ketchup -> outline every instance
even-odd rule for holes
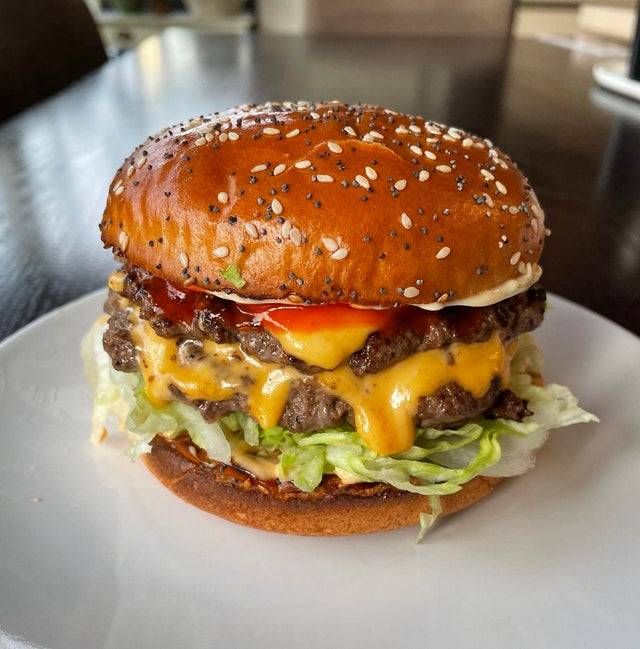
[[[394,308],[378,309],[357,308],[345,303],[335,303],[320,305],[302,305],[274,303],[254,304],[236,303],[213,296],[200,287],[192,286],[180,288],[161,278],[154,276],[144,280],[144,288],[150,295],[155,305],[169,321],[188,324],[192,321],[197,311],[206,310],[211,311],[223,320],[227,328],[248,329],[254,327],[263,327],[268,330],[286,330],[307,332],[315,330],[362,326],[370,326],[385,335],[391,335],[399,331],[410,330],[419,335],[427,333],[434,327],[446,323],[453,326],[458,336],[464,337],[481,327],[489,307],[450,307],[443,311],[431,312],[409,305],[402,305]]]

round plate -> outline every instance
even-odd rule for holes
[[[217,647],[270,647],[487,646],[497,649],[519,647],[637,647],[639,632],[640,517],[636,514],[640,492],[640,340],[614,324],[562,299],[554,298],[538,337],[546,354],[546,380],[567,383],[602,423],[557,430],[539,455],[537,469],[498,488],[492,497],[445,521],[420,544],[415,545],[416,528],[351,538],[303,538],[271,534],[237,526],[188,506],[164,488],[142,466],[123,456],[123,440],[111,436],[101,447],[89,443],[91,397],[78,355],[79,340],[101,309],[102,292],[69,305],[24,329],[0,346],[0,404],[2,439],[0,458],[0,646],[21,646],[15,637],[53,649]]]

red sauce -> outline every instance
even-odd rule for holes
[[[166,318],[173,322],[181,322],[186,323],[191,322],[197,310],[206,307],[208,299],[207,293],[182,290],[161,278],[154,276],[144,281],[144,289],[149,292],[155,305],[162,311]]]
[[[387,336],[403,330],[411,330],[418,334],[427,333],[435,326],[445,321],[453,325],[458,336],[465,337],[481,326],[489,307],[450,307],[443,311],[433,312],[408,305],[385,309],[363,309],[340,303],[321,305],[291,305],[275,303],[255,304],[241,304],[215,297],[198,287],[179,288],[163,279],[154,276],[144,281],[144,287],[149,293],[154,303],[170,321],[188,323],[192,321],[197,310],[208,309],[221,317],[227,326],[242,329],[261,326],[271,331],[275,329],[301,331],[310,331],[321,328],[338,328],[347,326],[370,325]]]
[[[288,305],[276,304],[258,305],[236,304],[236,310],[253,318],[253,322],[269,329],[291,330],[303,332],[307,332],[319,329],[332,329],[359,326],[371,326],[378,330],[382,330],[393,317],[393,310],[358,309],[346,304],[337,303],[324,305]]]

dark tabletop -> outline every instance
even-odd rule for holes
[[[0,339],[53,308],[102,285],[114,264],[109,253],[101,249],[97,228],[111,175],[134,146],[163,126],[199,114],[247,102],[274,99],[340,99],[380,104],[466,128],[493,140],[519,163],[538,193],[553,232],[543,255],[545,287],[601,313],[640,335],[640,106],[595,89],[590,76],[596,58],[532,41],[475,40],[448,38],[327,38],[266,36],[213,36],[172,29],[108,64],[57,96],[29,110],[0,127]]]

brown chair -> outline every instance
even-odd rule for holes
[[[57,92],[105,62],[106,55],[98,30],[88,9],[82,0],[0,0],[0,121]]]

